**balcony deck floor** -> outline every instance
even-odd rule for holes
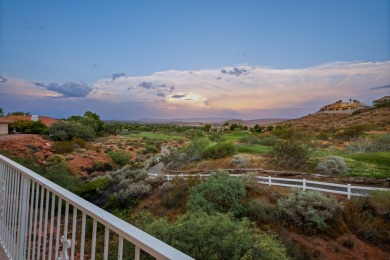
[[[0,259],[9,259],[5,253],[1,245],[0,246]]]

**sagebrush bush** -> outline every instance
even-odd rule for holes
[[[328,156],[323,160],[319,162],[315,169],[316,171],[326,175],[337,174],[343,174],[348,172],[349,168],[346,164],[343,158],[338,156]]]
[[[369,148],[368,150],[371,152],[383,152],[390,151],[390,136],[388,133],[387,135],[383,135],[373,140],[372,144]]]
[[[372,140],[370,137],[366,137],[360,136],[351,140],[351,142],[347,149],[350,152],[359,153],[363,153],[369,150],[372,145]]]
[[[230,161],[231,164],[235,167],[241,168],[245,168],[248,167],[248,161],[246,157],[242,155],[235,155]]]
[[[286,225],[290,225],[292,224],[300,227],[304,230],[323,230],[328,227],[328,223],[334,219],[343,206],[331,197],[327,197],[321,193],[316,191],[296,191],[283,198],[279,199],[277,203],[277,217]]]
[[[261,142],[261,140],[255,136],[253,135],[246,135],[242,137],[238,140],[239,143],[250,144],[260,144]]]

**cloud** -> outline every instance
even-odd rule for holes
[[[1,82],[0,80],[0,84],[3,83],[5,83],[8,79],[4,77],[0,76]]]
[[[127,76],[124,74],[126,73],[116,73],[112,74],[112,80],[114,81],[119,78]]]
[[[48,83],[50,84],[40,83],[34,82],[33,84],[39,87],[62,94],[61,98],[62,97],[84,97],[88,95],[92,90],[92,87],[91,87],[84,83],[80,81],[75,81],[73,82],[66,82],[65,84],[61,85],[57,83]]]
[[[46,97],[61,97],[61,104],[68,100],[73,112],[77,108],[81,109],[90,104],[90,110],[101,110],[103,114],[110,118],[120,117],[124,119],[132,119],[146,117],[158,118],[197,117],[226,117],[255,118],[278,117],[296,117],[316,112],[320,107],[340,99],[347,100],[351,98],[362,101],[369,105],[371,101],[389,94],[390,76],[390,61],[378,62],[335,62],[311,67],[296,69],[279,69],[266,67],[237,65],[233,67],[197,70],[174,70],[157,72],[149,75],[122,77],[114,82],[110,76],[96,80],[93,84],[93,89],[84,83],[76,82],[66,83],[62,85],[57,84],[35,83],[5,75],[8,81],[0,85],[0,102],[3,106],[3,97],[10,97],[22,104],[33,103],[38,106],[45,106]]]
[[[374,87],[369,88],[371,89],[386,89],[390,88],[390,84],[389,85]]]

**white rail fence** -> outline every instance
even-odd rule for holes
[[[368,196],[372,191],[381,190],[390,190],[385,188],[371,187],[357,186],[349,184],[341,184],[322,182],[306,180],[306,179],[277,178],[270,176],[253,176],[258,180],[257,183],[264,184],[270,186],[280,186],[294,188],[300,188],[304,190],[314,190],[331,193],[341,194],[346,195],[349,200],[353,196]],[[169,181],[176,177],[180,177],[186,179],[190,177],[194,177],[206,179],[211,175],[209,174],[164,174],[165,178]],[[231,176],[236,177],[241,177],[245,174],[228,174]],[[159,174],[155,173],[147,173],[151,177],[155,177]]]
[[[0,243],[9,259],[23,260],[28,259],[106,259],[110,258],[125,259],[140,259],[141,254],[148,254],[158,259],[193,259],[183,253],[96,206],[5,157],[0,154]]]

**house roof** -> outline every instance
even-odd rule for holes
[[[32,115],[27,116],[23,116],[11,115],[12,116],[8,116],[0,118],[0,123],[11,123],[18,120],[31,120]],[[55,122],[58,122],[58,120],[50,117],[43,116],[39,116],[39,121],[46,125],[48,127],[52,126]]]

